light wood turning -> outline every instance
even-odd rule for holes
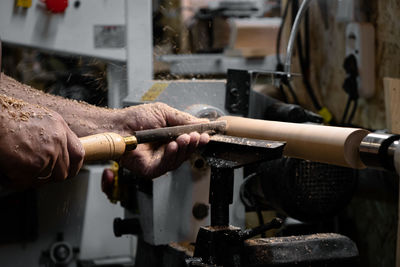
[[[359,169],[367,167],[361,161],[358,149],[362,140],[369,132],[363,129],[335,127],[307,124],[287,123],[281,122],[260,120],[229,116],[224,116],[219,119],[227,121],[227,127],[226,134],[228,135],[252,138],[277,141],[286,141],[287,144],[284,150],[285,156],[303,159]]]

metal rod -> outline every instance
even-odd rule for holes
[[[296,15],[296,16],[290,35],[286,52],[285,65],[285,71],[287,74],[288,78],[292,77],[291,76],[291,64],[292,56],[296,38],[298,33],[301,20],[309,6],[309,5],[312,0],[304,0],[301,5]]]
[[[224,133],[226,129],[226,125],[227,125],[226,121],[213,121],[213,122],[197,124],[192,124],[179,126],[162,128],[146,130],[139,131],[135,132],[136,139],[138,144],[143,143],[166,141],[174,139],[180,135],[187,133],[195,132],[202,133],[206,132],[211,133]]]
[[[229,226],[229,205],[233,203],[234,177],[234,170],[231,168],[223,168],[211,167],[210,187],[209,192],[209,201],[211,208],[211,226]]]
[[[395,170],[394,161],[394,152],[397,147],[399,143],[400,136],[395,134],[375,133],[370,133],[363,139],[359,147],[359,151],[361,159],[366,166],[380,169]]]

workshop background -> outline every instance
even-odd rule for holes
[[[303,48],[303,59],[299,59],[299,51],[295,50],[292,72],[302,73],[308,82],[295,77],[293,82],[294,96],[289,88],[283,88],[278,97],[293,103],[296,97],[301,106],[317,113],[324,107],[332,114],[335,124],[360,127],[373,130],[387,130],[387,123],[385,109],[384,78],[400,78],[400,2],[396,0],[351,0],[353,9],[342,13],[340,9],[349,6],[342,1],[332,1],[316,0],[311,3],[307,16],[300,29]],[[182,73],[171,71],[173,60],[167,55],[214,54],[228,52],[250,59],[268,56],[275,57],[278,32],[280,21],[274,29],[271,39],[265,41],[270,45],[269,49],[249,51],[248,49],[233,48],[230,26],[225,15],[197,11],[202,7],[207,7],[211,1],[181,0],[153,0],[153,55],[155,80],[178,80],[185,79],[194,80],[225,79],[227,75],[218,71],[211,73]],[[395,266],[398,220],[398,176],[382,171],[365,170],[358,173],[360,177],[366,176],[371,177],[366,184],[359,185],[350,203],[336,218],[336,224],[332,228],[352,239],[357,245],[360,255],[360,266]],[[107,106],[108,100],[107,62],[101,59],[78,56],[67,56],[3,42],[2,71],[22,82],[44,91],[102,106]],[[350,115],[351,119],[344,121],[342,117],[349,97],[343,87],[347,74],[343,66],[346,55],[346,28],[350,21],[367,22],[373,25],[375,33],[375,58],[374,63],[375,81],[373,95],[367,99],[357,96],[357,104],[355,113]],[[290,31],[290,25],[293,21],[293,6],[299,6],[302,1],[292,0],[272,1],[265,1],[267,8],[262,17],[282,17],[288,5],[285,25],[282,29],[282,37],[280,43],[281,60],[283,60]],[[253,226],[258,224],[256,213],[252,211],[246,215],[246,225]],[[76,8],[83,1],[69,1],[69,8]],[[264,210],[265,219],[274,217],[276,213]],[[10,236],[0,240],[3,244],[14,242]],[[123,71],[127,64],[120,64],[115,67]],[[314,100],[310,95],[310,89],[315,96]],[[273,71],[278,67],[275,63]]]
[[[400,24],[397,18],[400,14],[400,3],[394,0],[378,1],[361,1],[358,12],[362,20],[372,23],[375,29],[375,71],[376,79],[375,86],[376,90],[374,96],[367,100],[361,99],[353,121],[353,124],[372,129],[386,129],[384,90],[383,78],[388,77],[399,78],[400,72],[400,66],[397,62],[400,58]],[[345,54],[345,23],[336,22],[335,15],[336,1],[325,1],[326,7],[320,10],[315,3],[310,14],[311,26],[311,45],[312,57],[310,71],[313,83],[318,90],[323,102],[339,119],[347,96],[341,87],[345,78],[345,72],[342,66],[344,61],[339,55]],[[360,252],[363,256],[363,266],[394,266],[394,254],[397,232],[397,218],[398,208],[397,204],[398,186],[398,179],[388,179],[385,186],[388,194],[384,194],[371,199],[368,193],[361,197],[354,197],[347,211],[354,224],[354,232]],[[307,99],[304,103],[311,103]]]

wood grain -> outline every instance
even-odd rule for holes
[[[227,121],[227,127],[226,134],[229,135],[277,141],[286,141],[286,146],[284,150],[284,155],[291,157],[354,168],[361,169],[366,167],[361,161],[358,150],[360,144],[362,140],[369,132],[363,129],[351,128],[333,127],[309,124],[301,124],[259,120],[238,117],[224,116],[219,119]]]
[[[384,93],[385,97],[386,117],[386,123],[387,127],[391,133],[400,134],[400,79],[388,78],[384,78]]]
[[[106,160],[113,160],[118,159],[124,154],[126,146],[125,142],[123,137],[115,133],[103,133],[80,138],[80,140],[85,151],[85,155],[84,160],[85,162],[89,161]]]

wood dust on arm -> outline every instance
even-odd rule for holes
[[[32,114],[26,111],[18,111],[18,107],[22,107],[24,102],[36,105],[42,107],[44,111],[49,109],[58,113],[62,116],[72,130],[79,136],[84,136],[109,131],[114,127],[114,118],[116,114],[116,110],[94,106],[82,101],[71,100],[58,96],[48,94],[24,84],[22,84],[1,72],[0,77],[0,93],[3,96],[0,103],[4,109],[7,109],[9,114],[12,118],[24,121],[37,114]]]

